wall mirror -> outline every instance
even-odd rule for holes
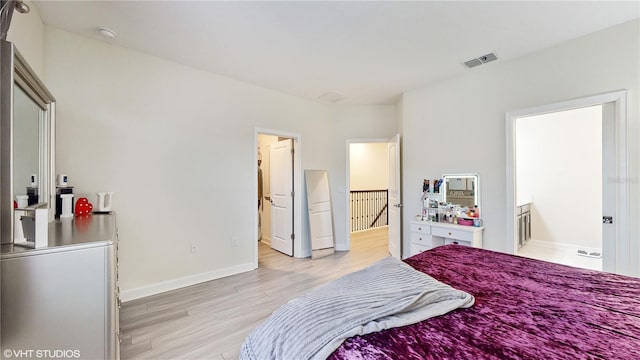
[[[0,44],[1,76],[0,82],[1,106],[1,122],[0,145],[1,149],[0,172],[1,187],[0,192],[0,225],[1,243],[12,243],[16,224],[14,202],[20,208],[40,208],[45,207],[49,209],[49,221],[53,220],[55,208],[54,165],[55,153],[54,149],[55,109],[55,99],[27,63],[12,43],[3,40]]]
[[[445,174],[443,177],[443,202],[455,204],[465,207],[472,207],[476,205],[480,207],[479,174]]]

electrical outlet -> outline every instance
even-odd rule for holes
[[[231,246],[233,247],[237,247],[238,245],[238,237],[234,236],[231,239]]]
[[[198,250],[198,245],[195,243],[191,243],[191,253],[196,253]]]

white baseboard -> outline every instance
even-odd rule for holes
[[[180,278],[165,281],[132,289],[124,290],[120,293],[120,298],[122,302],[125,302],[177,289],[188,286],[229,276],[253,270],[255,269],[253,262],[244,264],[238,265],[203,273],[196,274]]]
[[[265,236],[263,235],[260,241],[265,244],[269,246],[270,248],[271,244],[271,240],[270,237]]]
[[[335,250],[338,251],[347,251],[351,250],[345,245],[347,244],[341,243],[336,243],[335,246]]]

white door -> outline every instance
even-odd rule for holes
[[[290,256],[293,256],[293,238],[294,230],[293,223],[293,166],[292,139],[286,139],[278,142],[272,145],[270,151],[270,172],[271,212],[271,226],[272,232],[271,247],[275,250],[279,251]]]
[[[332,208],[328,176],[328,172],[324,170],[307,170],[305,172],[310,228],[312,250],[318,250],[334,247],[334,239],[332,217]]]
[[[389,140],[388,147],[389,172],[388,199],[388,215],[389,219],[388,226],[388,240],[389,252],[393,257],[401,259],[401,201],[400,164],[400,135],[398,134]]]

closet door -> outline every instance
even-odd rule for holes
[[[286,139],[273,144],[270,150],[270,184],[272,211],[271,225],[272,232],[271,247],[276,250],[293,257],[293,236],[294,232],[293,223],[293,164],[292,139]]]

